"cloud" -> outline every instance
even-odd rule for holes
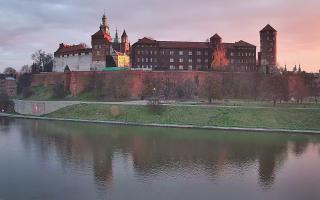
[[[272,24],[278,31],[279,60],[281,64],[293,65],[299,61],[308,71],[317,71],[320,64],[320,57],[316,55],[320,50],[320,22],[318,22],[320,15],[317,9],[320,5],[320,1],[314,0],[303,1],[299,0],[223,0],[179,0],[175,1],[169,0],[119,0],[115,1],[109,0],[14,0],[7,1],[1,0],[0,13],[0,24],[2,28],[0,34],[0,72],[9,65],[17,68],[31,62],[30,55],[38,49],[53,53],[61,42],[73,44],[83,42],[90,44],[90,36],[98,29],[102,13],[105,8],[113,34],[116,27],[121,31],[126,29],[132,43],[145,36],[150,36],[160,40],[179,40],[202,41],[217,32],[221,35],[226,42],[233,42],[242,39],[259,46],[259,30],[268,23]]]

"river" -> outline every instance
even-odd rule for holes
[[[194,200],[231,199],[261,200],[299,200],[303,199],[314,200],[320,200],[320,136],[296,134],[248,133],[187,129],[175,129],[76,123],[0,118],[0,200],[53,200],[124,199],[139,200],[143,199],[162,200]]]

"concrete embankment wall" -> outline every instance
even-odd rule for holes
[[[77,104],[81,103],[80,102],[74,101],[28,101],[18,100],[14,100],[14,104],[15,104],[14,108],[17,113],[25,115],[32,115],[39,116],[51,113],[65,107]]]

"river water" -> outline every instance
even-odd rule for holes
[[[293,200],[320,200],[320,136],[291,134],[246,133],[199,130],[114,126],[95,124],[89,124],[0,118],[0,200],[55,200],[124,199],[139,200],[143,199],[162,200],[216,199]]]

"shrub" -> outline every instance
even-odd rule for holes
[[[24,98],[28,98],[32,96],[33,95],[33,91],[32,91],[31,87],[24,87],[22,90],[22,97]]]
[[[6,92],[0,92],[0,112],[11,112],[15,109],[12,108],[14,108],[14,104],[13,103],[9,98],[9,97]]]
[[[62,83],[60,83],[56,85],[53,88],[53,98],[56,99],[62,99],[66,97],[68,93],[67,92],[64,87],[64,84]]]
[[[120,106],[111,106],[110,110],[111,114],[113,117],[117,117],[121,115],[121,111],[119,107]]]

